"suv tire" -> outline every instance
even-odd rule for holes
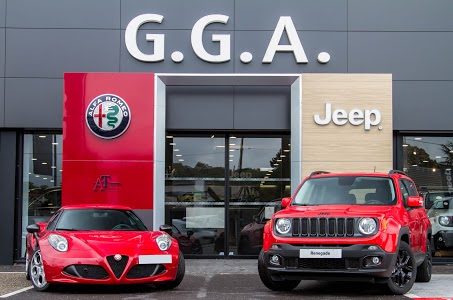
[[[417,269],[416,281],[419,282],[429,282],[431,278],[432,270],[432,258],[431,241],[427,238],[426,243],[425,259],[423,262]]]
[[[387,287],[389,291],[393,294],[397,295],[401,295],[407,293],[412,287],[415,281],[416,277],[417,268],[416,264],[415,257],[411,248],[405,241],[401,241],[398,250],[394,268],[391,275],[387,281]]]
[[[300,281],[301,280],[290,280],[274,281],[271,277],[267,271],[267,269],[264,260],[264,252],[265,251],[261,250],[258,260],[258,269],[260,278],[264,285],[268,288],[274,291],[290,291],[292,290],[299,285]]]

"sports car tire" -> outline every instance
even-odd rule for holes
[[[387,287],[390,293],[397,295],[401,295],[407,293],[412,287],[415,281],[416,277],[417,268],[415,258],[411,248],[406,242],[402,241],[401,242],[397,253],[397,257],[394,268],[391,275],[387,281]]]
[[[166,290],[176,288],[182,281],[184,277],[185,273],[185,260],[181,251],[179,251],[178,268],[175,280],[167,282],[160,283],[156,283],[155,286],[160,289],[164,289]]]
[[[29,266],[30,264],[28,252],[27,252],[25,256],[25,267],[26,279],[29,280],[30,280],[30,270]]]
[[[45,275],[41,252],[39,248],[38,248],[33,252],[29,265],[29,272],[31,281],[35,290],[42,292],[50,290],[51,284],[46,281]]]
[[[274,291],[288,291],[292,290],[299,285],[300,281],[301,280],[290,280],[274,281],[271,277],[267,271],[267,269],[264,260],[264,252],[265,251],[261,250],[258,260],[258,269],[260,278],[264,285],[268,288]]]
[[[431,242],[428,238],[426,241],[426,248],[425,259],[423,262],[417,269],[416,281],[419,282],[429,282],[431,278],[432,270],[432,257]]]

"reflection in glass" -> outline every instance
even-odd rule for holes
[[[262,237],[264,225],[276,210],[280,209],[281,198],[290,195],[290,151],[289,136],[218,135],[188,136],[177,134],[167,134],[166,145],[166,197],[165,222],[173,226],[173,236],[177,238],[184,254],[203,255],[257,255],[262,247]]]
[[[211,137],[211,135],[193,137],[177,136],[167,136],[166,151],[165,222],[172,225],[173,235],[178,241],[183,254],[192,254],[197,255],[201,254],[216,255],[220,254],[220,249],[224,239],[225,173],[225,140],[224,136]]]
[[[447,222],[453,213],[450,208],[446,209],[453,198],[453,178],[452,174],[453,164],[453,137],[443,136],[403,136],[403,169],[415,182],[421,195],[424,196],[425,206],[432,224],[432,231],[435,249],[435,256],[442,257],[453,257],[453,224]]]
[[[22,253],[25,253],[25,239],[27,226],[36,222],[47,222],[52,214],[61,207],[61,186],[62,164],[62,134],[55,134],[42,133],[40,134],[24,134],[24,141],[23,164],[23,185],[22,240]]]
[[[229,255],[258,255],[263,245],[263,233],[265,224],[275,212],[281,209],[281,198],[290,196],[290,151],[289,136],[269,136],[263,137],[251,135],[236,135],[234,139],[230,139],[230,158],[229,162],[230,198],[228,215],[229,223],[229,235],[228,239]]]

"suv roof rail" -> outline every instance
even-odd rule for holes
[[[388,175],[395,174],[401,174],[407,176],[408,176],[405,172],[398,170],[390,170],[388,174]]]
[[[309,179],[310,178],[315,175],[324,174],[328,174],[331,172],[325,171],[314,171],[309,175]]]

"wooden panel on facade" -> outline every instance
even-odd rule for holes
[[[303,74],[302,79],[302,129],[302,177],[315,170],[338,171],[387,171],[393,168],[392,135],[392,76],[388,74]],[[319,123],[326,123],[330,120],[329,124],[321,125],[314,121],[317,114]],[[325,113],[329,106],[331,110],[329,116]],[[366,127],[366,120],[367,112],[370,117]],[[376,118],[376,114],[380,114],[380,123]],[[342,125],[334,124],[334,118],[339,124],[346,123]],[[362,124],[352,125],[350,121]],[[341,112],[334,113],[336,110],[344,110]]]

